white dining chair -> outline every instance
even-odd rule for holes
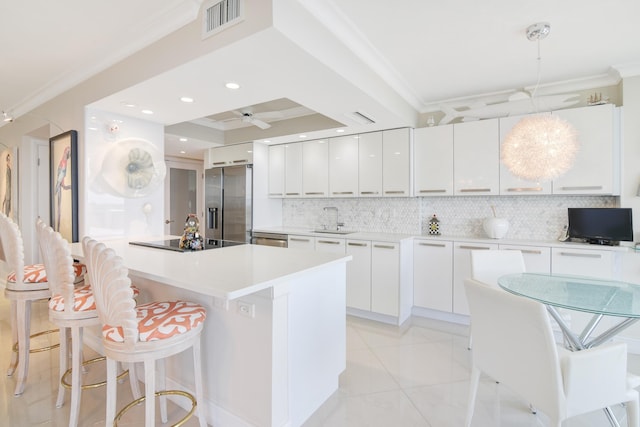
[[[201,334],[206,316],[206,309],[199,304],[187,301],[160,301],[136,305],[127,269],[122,260],[113,250],[86,236],[82,241],[88,277],[93,290],[97,310],[102,326],[102,341],[107,362],[106,426],[116,425],[121,417],[130,409],[145,400],[145,427],[155,427],[155,396],[160,396],[160,413],[162,422],[167,423],[166,395],[176,395],[186,397],[191,400],[192,408],[185,418],[175,425],[182,425],[197,409],[200,427],[207,427],[200,348]],[[117,388],[116,379],[116,362],[144,363],[145,395],[127,405],[116,415]],[[164,390],[165,380],[164,359],[184,351],[192,348],[195,396],[181,390]],[[159,373],[157,382],[160,390],[156,390],[156,361]]]
[[[577,352],[570,352],[556,346],[549,317],[544,306],[539,302],[496,289],[472,279],[466,279],[464,284],[471,314],[474,339],[468,408],[465,426],[471,426],[479,381],[482,374],[486,374],[518,394],[548,416],[553,427],[561,427],[563,420],[582,414],[622,403],[626,404],[627,422],[629,427],[639,427],[639,409],[638,392],[631,387],[637,381],[629,381],[627,377],[627,348],[623,343],[605,345]]]

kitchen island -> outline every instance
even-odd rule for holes
[[[300,426],[338,387],[338,378],[346,364],[345,281],[347,256],[254,245],[243,245],[193,252],[180,252],[130,245],[126,239],[103,241],[123,258],[134,284],[141,289],[140,302],[178,298],[198,302],[207,308],[208,314],[203,333],[202,346],[203,367],[208,423],[217,427],[236,426]],[[193,390],[190,352],[184,352],[167,362],[167,387]],[[94,348],[100,344],[95,334],[85,333],[85,341]],[[73,243],[71,249],[74,257],[82,258],[82,243]]]

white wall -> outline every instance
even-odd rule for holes
[[[145,140],[151,143],[159,153],[161,159],[164,159],[164,127],[159,124],[87,108],[84,133],[86,142],[78,154],[83,158],[79,163],[85,166],[79,173],[80,189],[84,197],[84,208],[80,210],[81,222],[80,237],[88,235],[94,238],[125,236],[159,236],[163,234],[164,198],[164,187],[162,183],[148,195],[134,198],[124,197],[114,192],[104,181],[103,161],[108,156],[112,156],[114,147],[121,141],[133,138]],[[120,129],[114,133],[110,132],[109,128],[112,123],[117,123]],[[143,212],[143,206],[148,203],[153,207],[148,215]]]

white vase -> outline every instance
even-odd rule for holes
[[[495,239],[503,238],[506,234],[509,228],[509,223],[507,219],[501,218],[491,217],[487,217],[483,222],[483,226],[484,230],[488,237]]]

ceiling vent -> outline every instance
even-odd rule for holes
[[[213,35],[241,21],[242,19],[242,7],[243,0],[216,0],[206,2],[203,15],[203,29],[202,38],[204,39]]]
[[[348,117],[355,121],[359,124],[363,124],[363,125],[375,123],[375,120],[360,112],[356,111],[354,112],[345,114],[348,116]]]

